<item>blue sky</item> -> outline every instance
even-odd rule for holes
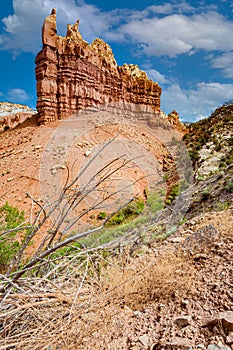
[[[182,120],[190,120],[194,121],[209,115],[218,106],[226,101],[233,100],[233,2],[228,0],[210,1],[162,1],[92,0],[0,0],[0,100],[26,104],[32,107],[36,107],[35,74],[35,57],[41,48],[41,28],[45,17],[49,14],[54,6],[57,10],[57,20],[58,34],[64,36],[66,32],[66,25],[80,19],[80,31],[84,39],[91,43],[96,37],[100,37],[110,44],[118,64],[131,63],[137,63],[141,69],[145,70],[150,78],[158,82],[162,88],[161,109],[167,113],[177,110]]]

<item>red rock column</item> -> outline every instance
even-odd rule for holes
[[[38,54],[35,61],[36,65],[37,94],[37,102],[38,120],[37,118],[39,124],[54,121],[57,119],[57,56],[56,49],[49,46],[44,46],[43,50]]]

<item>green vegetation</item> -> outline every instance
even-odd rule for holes
[[[181,190],[180,189],[180,184],[177,184],[173,186],[170,191],[168,195],[167,194],[166,202],[164,202],[168,205],[170,205],[178,195],[179,194]]]
[[[233,146],[233,134],[228,140],[228,144],[229,146]]]
[[[158,191],[149,192],[147,198],[147,206],[151,209],[152,213],[155,213],[163,209],[164,205],[165,195],[165,191],[163,190],[156,190]]]
[[[139,235],[140,230],[140,226],[145,223],[148,222],[149,217],[143,215],[142,217],[141,215],[127,222],[123,222],[117,225],[112,225],[111,227],[107,227],[103,229],[97,233],[92,234],[87,237],[80,240],[79,243],[87,247],[98,247],[113,241],[127,234],[127,232],[136,228],[137,228]]]
[[[219,203],[218,202],[217,210],[220,211],[226,210],[229,209],[230,205],[230,202],[226,201],[227,202]]]
[[[24,215],[24,211],[20,212],[16,207],[10,206],[6,201],[5,205],[0,208],[0,271],[5,270],[14,256],[16,255],[20,248],[20,241],[22,242],[24,237],[20,237],[27,232],[23,232],[19,230],[15,230],[4,235],[4,231],[15,229],[20,227],[25,222]],[[19,231],[22,232],[21,236],[19,235]]]
[[[118,225],[124,222],[126,222],[130,219],[131,220],[143,212],[145,205],[144,200],[139,198],[129,204],[124,208],[115,214],[109,221],[107,225],[107,226]]]
[[[220,135],[227,124],[229,124],[228,131],[232,130],[232,123],[228,123],[232,121],[233,105],[231,100],[227,102],[213,112],[210,117],[201,120],[188,126],[188,133],[183,136],[183,140],[187,146],[191,160],[193,161],[193,165],[197,165],[200,160],[199,155],[199,151],[205,144],[208,149],[210,147],[210,143],[215,145],[214,150],[218,153],[222,148],[222,143]],[[232,150],[226,157],[227,161],[227,165],[232,164],[233,160]],[[231,136],[226,142],[229,146],[233,146],[233,137]],[[225,162],[225,159],[221,160]]]
[[[226,154],[225,161],[227,165],[229,165],[233,164],[233,146],[230,151]]]
[[[231,193],[233,192],[233,181],[227,181],[226,186],[226,190]]]
[[[102,211],[102,212],[99,213],[97,217],[97,218],[101,220],[106,218],[107,217],[107,213]]]
[[[215,147],[215,151],[219,152],[220,151],[222,147],[220,143],[217,143]]]
[[[224,168],[228,167],[227,166],[226,162],[222,161],[219,163],[219,169]]]
[[[206,187],[202,193],[202,198],[204,201],[208,199],[210,196],[210,191],[209,187]]]

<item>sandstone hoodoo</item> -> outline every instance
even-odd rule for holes
[[[42,37],[43,47],[36,57],[37,101],[38,119],[39,124],[66,118],[78,111],[90,107],[96,107],[113,103],[128,104],[136,105],[137,111],[147,112],[160,113],[160,103],[161,87],[155,82],[149,80],[145,72],[141,71],[137,65],[129,64],[118,66],[109,45],[97,37],[90,45],[83,39],[79,31],[79,20],[73,25],[68,24],[66,36],[62,37],[57,35],[56,21],[56,11],[54,8],[51,13],[45,20],[42,30]]]

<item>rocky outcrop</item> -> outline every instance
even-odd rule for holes
[[[141,71],[137,65],[129,65],[125,64],[121,67],[117,65],[110,46],[102,40],[98,38],[93,41],[90,45],[83,39],[79,31],[79,20],[73,25],[68,24],[66,36],[62,37],[57,35],[56,24],[56,10],[53,9],[50,16],[46,17],[42,30],[42,37],[43,47],[36,58],[37,99],[38,123],[45,123],[59,119],[63,119],[78,111],[89,107],[108,106],[109,104],[120,103],[123,110],[126,104],[132,105],[138,111],[160,114],[160,101],[161,89],[159,85],[148,78],[145,72]]]
[[[175,127],[176,129],[177,130],[178,130],[183,133],[187,132],[187,129],[184,124],[180,121],[178,112],[174,110],[166,116],[167,119],[169,123]]]
[[[38,112],[25,105],[17,104],[6,102],[0,102],[0,131],[3,131],[10,128],[17,126],[17,125],[22,123],[27,119],[31,117]]]

